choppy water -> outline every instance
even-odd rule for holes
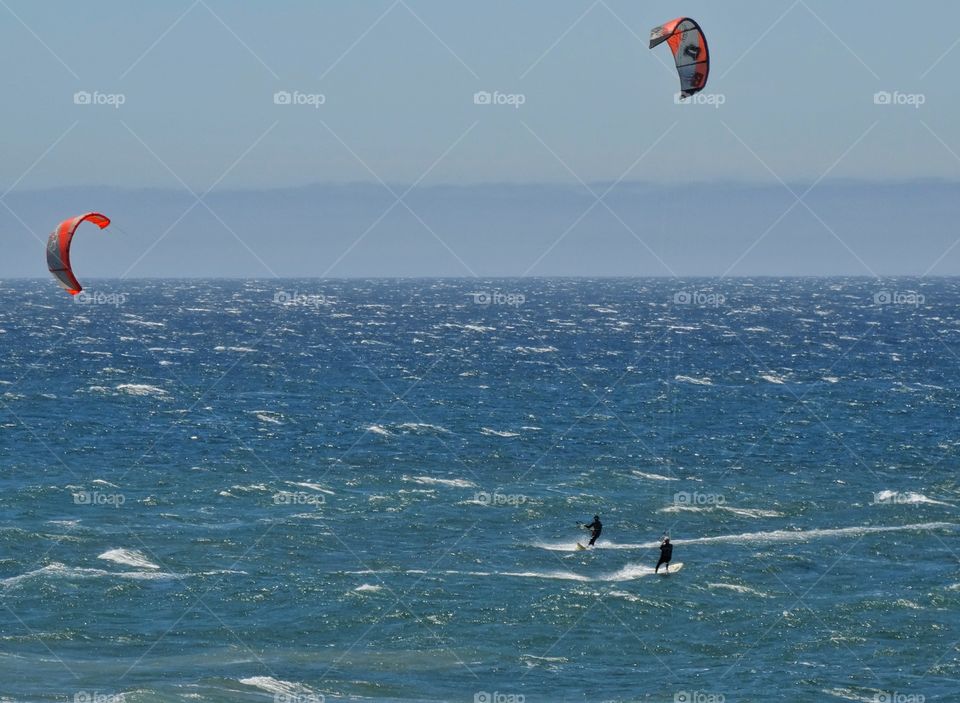
[[[848,701],[960,700],[960,521],[957,476],[960,339],[960,281],[784,280],[722,281],[102,281],[78,304],[48,281],[0,282],[0,699],[15,701],[478,701]],[[652,577],[658,539],[669,530],[684,570],[667,578]],[[599,549],[577,553],[575,522],[598,512],[606,525]]]

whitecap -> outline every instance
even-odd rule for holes
[[[500,431],[485,427],[481,428],[481,434],[492,436],[496,436],[506,438],[511,438],[520,436],[520,434],[518,433],[506,431]]]
[[[675,481],[679,480],[678,478],[659,475],[659,474],[648,473],[635,470],[631,472],[633,475],[644,479],[662,481]]]
[[[449,430],[441,426],[424,423],[404,423],[397,426],[397,429],[411,431],[417,433],[424,432],[449,433]]]
[[[109,550],[98,556],[98,558],[120,564],[148,569],[159,569],[159,566],[151,562],[140,551],[119,548]]]
[[[699,378],[682,375],[676,375],[674,381],[697,385],[712,386],[713,384],[712,380],[708,377]]]
[[[874,494],[872,503],[876,505],[880,504],[891,505],[905,504],[909,505],[924,504],[941,505],[949,507],[955,507],[952,504],[930,498],[922,494],[914,492],[899,492],[891,490],[883,490]]]
[[[472,488],[478,485],[469,480],[460,478],[456,479],[444,479],[425,476],[409,477],[405,475],[402,479],[424,485],[441,485],[460,488]]]
[[[116,390],[120,392],[135,396],[156,396],[160,397],[168,395],[167,391],[159,387],[147,384],[120,384],[116,386]]]
[[[722,589],[744,594],[753,595],[764,598],[769,598],[769,595],[757,590],[742,585],[725,583],[708,583],[707,588],[713,588]]]
[[[313,694],[312,690],[302,684],[280,680],[269,676],[255,676],[242,679],[239,679],[239,683],[248,686],[255,687],[272,694],[278,701],[281,697],[294,696],[298,697],[303,696],[304,701],[308,695]]]

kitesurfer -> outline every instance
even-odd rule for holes
[[[657,573],[661,565],[665,565],[665,570],[669,573],[669,566],[672,556],[673,545],[671,544],[669,536],[664,536],[660,546],[660,557],[655,569],[655,573]]]
[[[581,524],[582,527],[592,531],[588,546],[593,546],[601,534],[602,530],[602,524],[598,515],[594,515],[592,523],[585,525]]]

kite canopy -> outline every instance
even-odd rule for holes
[[[709,53],[706,39],[700,27],[694,19],[683,17],[673,20],[651,30],[650,49],[654,48],[666,40],[674,56],[681,83],[681,100],[689,97],[702,90],[706,85],[710,68]]]
[[[72,295],[78,294],[82,289],[72,270],[69,257],[71,244],[75,232],[81,223],[88,221],[104,229],[111,223],[108,217],[98,213],[91,212],[62,221],[48,238],[47,251],[47,263],[50,271],[61,285]]]

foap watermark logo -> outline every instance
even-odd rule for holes
[[[126,501],[124,494],[114,493],[103,493],[96,491],[79,491],[72,494],[74,504],[79,505],[111,506],[119,509]]]
[[[124,293],[107,293],[100,291],[95,291],[84,290],[72,297],[74,304],[83,305],[103,305],[119,307],[127,303],[127,295]]]
[[[683,97],[681,93],[674,94],[674,103],[678,105],[695,105],[711,107],[718,109],[726,103],[726,98],[725,94],[711,93],[704,93],[700,92],[688,97]]]
[[[484,106],[490,105],[495,106],[509,106],[518,109],[527,102],[525,94],[519,93],[505,93],[498,91],[479,91],[473,94],[473,104]]]
[[[874,697],[874,703],[924,703],[926,699],[924,694],[916,693],[907,693],[894,691],[892,692],[878,692]]]
[[[126,100],[125,94],[119,93],[106,93],[98,91],[88,91],[83,90],[73,93],[73,102],[75,105],[88,106],[102,106],[111,107],[118,109],[125,104]]]
[[[932,500],[922,494],[911,491],[903,492],[888,490],[884,490],[879,492],[874,493],[872,505],[915,505],[925,503],[939,503],[940,501]]]
[[[675,493],[673,498],[675,506],[715,506],[724,505],[726,502],[725,496],[721,494],[690,492],[683,491]]]
[[[521,494],[505,494],[497,492],[479,492],[474,495],[474,502],[478,503],[485,506],[502,506],[517,507],[523,505],[528,502],[528,497]]]
[[[324,505],[326,501],[324,495],[306,492],[298,492],[280,491],[273,495],[272,500],[275,505],[312,506],[318,508]]]
[[[273,93],[273,101],[275,105],[313,107],[311,108],[318,109],[326,103],[326,95],[319,93],[308,93],[297,90],[291,91],[282,90]]]
[[[507,693],[496,691],[492,692],[484,691],[479,691],[474,694],[474,703],[525,703],[525,694]]]
[[[126,701],[125,694],[121,693],[102,693],[98,691],[77,691],[74,695],[73,699],[74,703],[123,703]]]
[[[309,692],[310,693],[281,693],[274,694],[274,703],[325,703],[325,696],[321,694]]]
[[[915,291],[893,291],[881,290],[874,294],[873,299],[875,305],[885,306],[890,305],[900,305],[917,307],[926,303],[925,296]]]
[[[898,91],[879,91],[873,94],[873,101],[875,105],[881,106],[912,107],[917,110],[926,103],[926,96],[922,93],[906,93]]]
[[[674,703],[725,703],[725,695],[721,693],[694,690],[696,691],[677,691],[674,695]]]
[[[327,304],[327,297],[321,294],[307,294],[296,291],[286,291],[280,290],[275,293],[273,297],[273,302],[280,305],[318,308]]]
[[[477,305],[488,306],[493,305],[519,307],[527,301],[523,293],[505,293],[497,291],[492,292],[482,291],[468,294],[472,297],[473,303]]]
[[[701,291],[688,291],[684,290],[675,293],[673,297],[673,303],[677,305],[686,305],[702,307],[719,307],[725,304],[726,300],[724,294]]]

